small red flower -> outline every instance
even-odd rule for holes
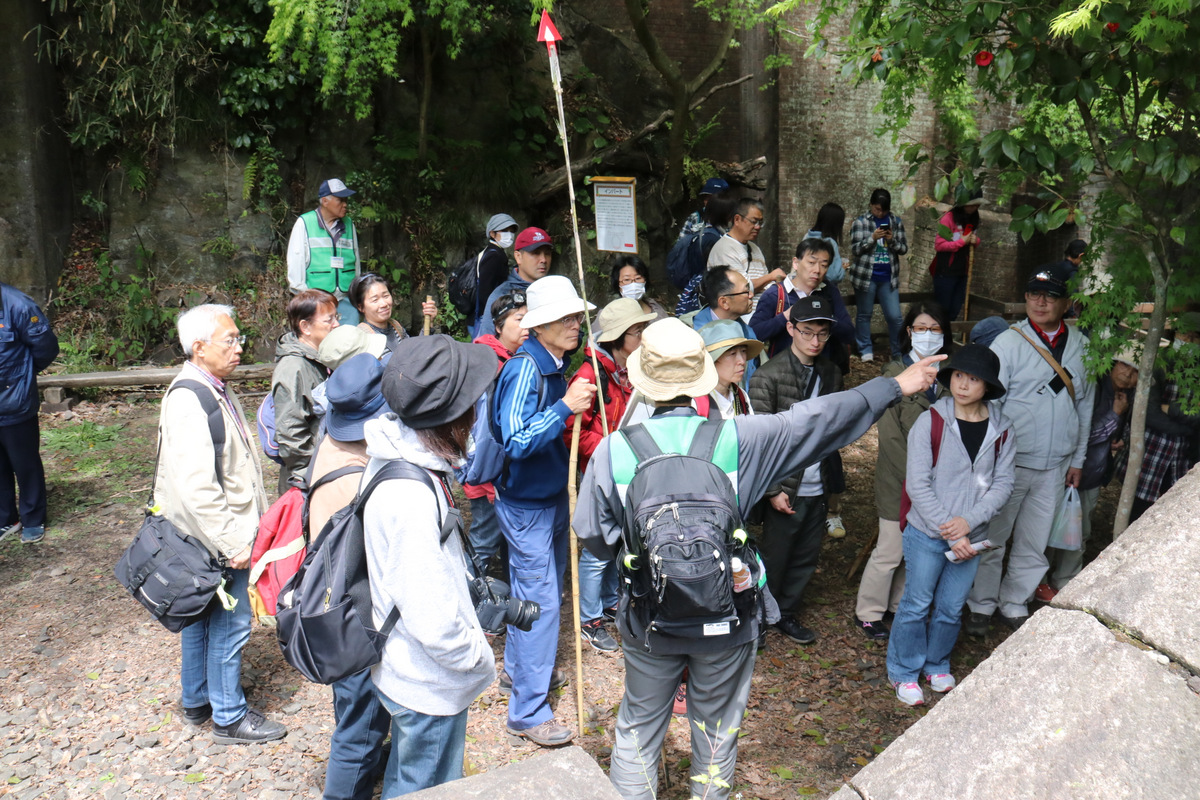
[[[1110,33],[1114,33],[1120,28],[1119,23],[1114,22],[1106,23],[1106,28]]]
[[[980,51],[975,55],[974,60],[978,67],[986,67],[990,65],[994,59],[994,55],[988,51]]]
[[[883,60],[882,47],[877,47],[875,51],[871,56],[871,60],[873,63],[877,63]]]

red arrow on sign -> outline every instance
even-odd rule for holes
[[[550,18],[547,11],[543,10],[539,26],[537,37],[537,41],[547,43],[560,41],[562,38],[554,24]]]

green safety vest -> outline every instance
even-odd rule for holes
[[[356,275],[356,254],[354,248],[354,225],[349,217],[344,218],[345,229],[336,243],[318,218],[319,210],[312,210],[299,216],[304,223],[309,251],[309,262],[304,276],[307,287],[333,292],[347,293]],[[332,260],[336,255],[343,258],[342,269],[333,269]]]
[[[654,418],[643,424],[663,453],[687,453],[696,431],[708,419],[698,415],[684,416],[666,416]],[[609,438],[611,471],[620,499],[624,503],[629,485],[635,475],[638,459],[624,436],[614,435]],[[738,444],[736,426],[732,420],[726,420],[718,437],[712,461],[729,479],[736,496],[738,492]]]

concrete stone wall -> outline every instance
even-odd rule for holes
[[[42,304],[55,283],[62,266],[71,226],[72,190],[66,139],[56,125],[52,112],[54,104],[45,101],[57,95],[52,64],[36,59],[36,37],[25,35],[46,19],[47,4],[25,0],[0,0],[0,72],[4,77],[0,81],[0,186],[6,187],[0,194],[0,280],[16,286]]]
[[[1005,641],[956,688],[833,796],[837,800],[913,800],[917,798],[1159,798],[1173,800],[1200,796],[1200,612],[1200,542],[1193,523],[1200,514],[1200,471],[1193,470],[1045,607]]]

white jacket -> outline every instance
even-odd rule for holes
[[[242,424],[240,428],[226,405],[221,403],[225,428],[223,467],[224,489],[217,483],[214,467],[214,450],[206,415],[195,393],[185,388],[170,392],[162,402],[159,429],[161,447],[153,500],[163,515],[182,532],[195,536],[208,545],[210,550],[233,558],[254,542],[260,518],[268,506],[260,462],[253,441],[243,437],[241,431],[249,431],[240,402],[228,384],[227,389]],[[187,362],[171,385],[183,379],[193,380],[205,385],[220,402],[217,392],[200,369]]]
[[[999,377],[1007,392],[998,402],[1001,411],[1014,425],[1017,441],[1016,466],[1038,470],[1051,469],[1067,458],[1072,468],[1082,468],[1090,430],[1095,382],[1088,377],[1083,361],[1086,338],[1078,329],[1070,325],[1066,327],[1067,342],[1061,364],[1073,381],[1076,396],[1073,402],[1066,388],[1056,393],[1049,386],[1058,374],[1018,331],[1023,332],[1041,347],[1046,347],[1026,319],[1000,334],[990,346],[1001,362]]]
[[[395,606],[401,615],[385,646],[381,663],[372,668],[373,682],[388,698],[416,712],[446,717],[460,713],[496,678],[494,657],[479,624],[469,594],[465,557],[459,536],[453,534],[441,545],[440,530],[448,505],[440,488],[436,496],[422,483],[405,479],[382,484],[367,502],[364,518],[366,547],[374,621],[379,626]],[[424,449],[416,434],[392,412],[365,425],[369,463],[362,479],[362,486],[390,460],[402,459],[435,473],[450,473],[451,465]]]

